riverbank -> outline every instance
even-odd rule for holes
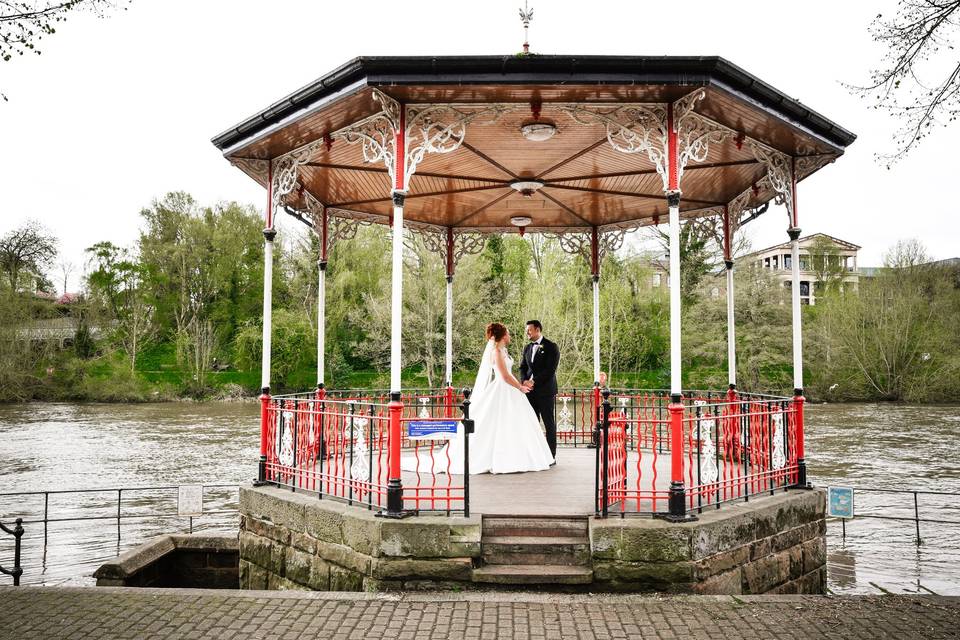
[[[0,587],[0,617],[9,636],[23,639],[84,637],[156,639],[226,637],[269,637],[279,639],[311,637],[454,638],[581,638],[723,638],[749,637],[866,639],[889,638],[935,640],[959,637],[960,598],[925,596],[871,596],[849,597],[807,596],[701,596],[691,597],[572,595],[495,592],[481,593],[403,593],[390,595],[172,589]]]

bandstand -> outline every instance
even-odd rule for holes
[[[225,157],[266,189],[260,487],[246,491],[241,540],[249,536],[248,585],[376,589],[444,581],[519,582],[593,583],[612,588],[655,588],[725,592],[784,590],[814,591],[822,587],[822,495],[806,489],[798,238],[798,183],[838,158],[855,136],[720,57],[521,56],[356,58],[214,138]],[[497,477],[400,470],[403,456],[426,453],[442,462],[449,433],[460,429],[463,446],[470,446],[469,394],[452,389],[452,295],[458,259],[483,248],[486,235],[499,233],[541,233],[557,238],[564,251],[583,256],[592,276],[594,388],[561,390],[558,402],[559,465],[544,473]],[[670,252],[670,389],[664,391],[601,388],[599,291],[603,256],[619,248],[631,229],[668,224]],[[737,388],[734,328],[734,261],[729,242],[740,225],[762,213],[768,203],[784,204],[792,247],[793,397],[748,393]],[[369,223],[392,227],[390,390],[344,390],[324,379],[324,287],[329,249]],[[298,394],[270,395],[271,291],[275,219],[282,211],[308,224],[320,238],[317,389]],[[727,286],[729,386],[721,390],[684,390],[681,385],[680,220],[707,216],[722,220]],[[403,233],[417,233],[446,263],[446,381],[442,389],[408,390],[401,387]],[[327,567],[325,584],[290,578],[263,548],[282,539],[293,549],[292,535],[307,536]],[[498,558],[547,557],[549,552],[593,561],[589,581],[574,570],[566,578],[487,568]],[[319,509],[341,522],[336,542],[308,534],[309,511]],[[423,552],[401,542],[405,525],[416,539],[435,526],[447,540]],[[682,563],[676,580],[637,578],[637,567]],[[679,552],[652,557],[628,540],[677,540]],[[586,541],[555,534],[533,542],[545,522],[570,533],[589,515]],[[786,566],[773,584],[748,577],[748,567],[763,562]],[[347,531],[347,518],[377,530],[359,536],[381,541],[358,550]],[[732,519],[749,518],[752,534],[717,543]],[[317,541],[347,547],[352,561],[336,561],[318,551]],[[278,513],[291,508],[302,514],[287,534],[277,534]],[[408,569],[373,569],[379,558],[406,559]],[[409,562],[440,562],[438,575],[412,568]],[[334,568],[354,576],[333,585]],[[706,561],[727,568],[713,572],[697,569]],[[766,555],[753,552],[766,539]]]

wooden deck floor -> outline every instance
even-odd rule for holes
[[[559,447],[556,466],[544,471],[508,474],[473,474],[470,479],[471,513],[490,515],[541,515],[545,516],[594,515],[594,505],[596,450],[587,448]],[[670,453],[659,454],[655,461],[651,451],[645,449],[638,468],[642,478],[641,489],[648,492],[654,485],[654,474],[657,489],[665,491],[669,488],[670,470]],[[656,510],[650,499],[643,499],[638,506],[635,497],[628,506],[628,511],[654,512],[667,510],[666,498],[658,499]],[[630,451],[627,462],[627,489],[637,489],[638,454]],[[404,486],[412,487],[418,485],[416,473],[403,472]],[[455,486],[462,484],[462,475],[453,475],[449,481]],[[439,474],[437,484],[444,484],[445,475]],[[720,461],[720,478],[724,473],[724,463]],[[690,479],[685,469],[685,480],[688,484]],[[695,467],[692,479],[698,480]],[[620,512],[616,507],[611,507],[611,512]]]

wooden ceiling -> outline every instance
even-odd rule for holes
[[[626,154],[612,149],[602,125],[581,125],[554,105],[573,102],[663,102],[676,100],[699,87],[674,85],[588,86],[565,85],[491,86],[379,86],[379,90],[403,102],[511,103],[517,106],[492,124],[470,123],[462,147],[448,154],[427,154],[412,177],[404,209],[405,220],[430,226],[492,231],[509,229],[512,216],[530,216],[532,230],[568,229],[617,224],[647,224],[667,217],[662,181],[646,153]],[[285,199],[288,207],[305,210],[307,192],[327,207],[387,221],[392,212],[390,179],[383,163],[364,163],[361,146],[334,139],[300,168],[299,187]],[[681,211],[687,215],[724,205],[759,182],[767,171],[743,142],[731,138],[711,146],[706,160],[686,166],[682,180]],[[705,87],[706,97],[698,103],[695,112],[789,155],[840,155],[843,149],[717,87]],[[321,139],[380,110],[368,85],[349,92],[322,108],[275,128],[245,145],[225,150],[228,158],[274,158],[311,141]],[[539,118],[556,124],[559,133],[545,142],[531,142],[521,135],[520,126],[532,119],[531,104],[542,104]],[[526,198],[509,186],[511,181],[534,178],[544,183],[540,190]],[[774,196],[770,190],[758,189],[755,200],[758,205]],[[264,184],[264,176],[247,168],[248,174]]]

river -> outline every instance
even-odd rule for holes
[[[188,484],[238,484],[253,479],[258,449],[258,404],[217,402],[149,404],[33,404],[0,406],[0,493],[116,487],[146,487]],[[918,495],[920,518],[960,522],[960,459],[955,450],[960,428],[960,406],[922,406],[879,404],[809,405],[807,413],[807,449],[809,473],[814,484],[953,492],[956,496]],[[25,525],[24,584],[92,584],[91,572],[104,561],[155,533],[189,529],[190,520],[177,516],[176,489],[158,491],[125,491],[120,495],[122,524],[116,527],[117,493],[48,495],[47,508],[50,520],[95,514],[100,520],[50,522],[44,539],[43,523]],[[828,587],[836,594],[879,591],[960,594],[960,525],[920,523],[921,545],[917,546],[915,522],[859,518],[847,523],[845,540],[840,521],[828,522]],[[856,492],[856,513],[914,517],[914,495]],[[11,515],[43,519],[44,495],[0,497],[0,518],[6,522]],[[236,489],[223,488],[206,490],[205,511],[233,511],[236,507]],[[206,515],[193,519],[194,531],[237,529],[235,513]],[[4,535],[0,539],[0,565],[11,565],[12,540]]]

